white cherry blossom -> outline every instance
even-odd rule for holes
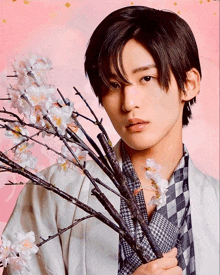
[[[34,145],[34,143],[23,142],[23,143],[16,147],[15,151],[15,155],[17,155],[21,154],[25,152],[29,149],[31,149]]]
[[[8,258],[11,252],[12,252],[11,247],[11,241],[8,240],[2,236],[2,245],[0,245],[0,262],[2,262],[3,266],[6,267],[8,262]]]
[[[15,155],[14,160],[15,158],[15,160],[21,167],[29,169],[36,170],[37,158],[33,156],[32,157],[32,153],[31,151],[27,151],[20,154]]]
[[[146,166],[144,167],[145,173],[145,175],[148,180],[150,179],[152,182],[152,187],[153,187],[156,194],[154,197],[153,195],[149,204],[150,205],[161,205],[165,203],[166,196],[165,193],[167,192],[168,186],[168,181],[162,178],[160,171],[162,167],[158,164],[152,159],[147,159],[146,162]]]
[[[30,271],[27,261],[24,257],[20,257],[15,255],[16,256],[9,257],[8,259],[8,263],[9,263],[11,268],[15,271],[19,271],[21,274],[25,272],[26,271]]]
[[[49,109],[48,114],[49,117],[53,123],[56,128],[57,126],[58,131],[61,135],[65,134],[66,128],[67,128],[69,123],[73,123],[73,121],[71,118],[71,117],[73,111],[73,107],[71,106],[66,106],[59,108],[61,107],[59,107],[54,106]]]
[[[26,139],[26,138],[21,135],[29,136],[29,133],[27,129],[23,127],[18,123],[17,122],[15,123],[9,123],[7,124],[10,129],[14,130],[12,131],[10,130],[7,130],[5,133],[5,134],[8,138],[13,139],[14,144],[17,144]],[[15,131],[14,133],[13,131],[14,131]]]
[[[75,169],[77,168],[72,162],[76,163],[76,161],[75,159],[67,148],[63,145],[61,149],[63,155],[69,159],[66,159],[60,156],[57,161],[60,165],[59,168],[65,171],[69,169]],[[86,159],[86,155],[87,157],[88,152],[81,149],[79,146],[75,145],[71,145],[70,147],[81,163],[82,164]],[[69,161],[70,160],[72,161]]]
[[[46,112],[46,110],[50,108],[55,101],[56,100],[54,96],[55,89],[52,85],[48,85],[46,86],[38,86],[40,87],[34,86],[30,86],[30,87],[26,89],[26,96],[28,100],[32,106],[40,106],[42,107],[42,111]]]
[[[26,259],[30,259],[31,258],[31,254],[35,254],[38,252],[38,248],[35,244],[35,236],[33,231],[32,231],[25,234],[24,232],[17,232],[14,237],[14,241],[11,247],[17,254],[18,252],[20,257],[21,256]]]

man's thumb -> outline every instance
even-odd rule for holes
[[[177,255],[177,249],[175,246],[173,249],[168,252],[163,254],[163,257],[169,258],[170,257],[176,257]]]

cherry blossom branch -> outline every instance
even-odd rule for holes
[[[80,166],[76,163],[67,157],[63,154],[58,152],[54,149],[48,146],[48,145],[41,142],[37,140],[30,136],[30,137],[17,131],[13,129],[7,125],[3,125],[2,128],[4,128],[13,132],[14,133],[18,134],[25,138],[26,139],[22,142],[21,142],[12,148],[9,150],[11,150],[15,147],[16,147],[21,143],[25,142],[30,139],[31,140],[36,143],[55,153],[65,159],[72,163],[76,166],[80,168]],[[74,153],[75,158],[78,158],[75,155]],[[68,147],[70,146],[67,143]]]
[[[94,141],[87,133],[81,124],[78,120],[76,115],[72,114],[71,118],[72,117],[73,118],[76,125],[83,133],[88,141],[98,154],[102,161],[105,165],[107,167],[110,169],[110,168],[106,159],[102,153],[100,149]],[[60,90],[58,88],[57,90],[63,101],[66,106],[69,106],[70,104],[65,98],[62,94]],[[74,132],[69,128],[68,127],[67,131],[70,135]],[[98,125],[96,123],[96,121],[93,121],[88,118],[94,125]],[[77,135],[72,135],[77,138],[76,139],[78,138]],[[88,108],[88,103],[87,106]],[[91,107],[90,109],[92,110]],[[74,111],[73,112],[74,114]],[[81,142],[82,144],[82,141]]]
[[[58,233],[54,234],[55,235],[50,236],[46,239],[44,239],[41,237],[40,237],[42,240],[43,241],[36,245],[39,247],[42,246],[42,245],[58,236],[59,236],[65,232],[78,224],[83,221],[89,218],[94,217],[93,215],[88,215],[82,218],[78,219],[77,219],[69,226],[65,228],[61,229],[58,229]]]
[[[0,151],[0,161],[10,166],[12,172],[17,173],[29,179],[33,182],[57,194],[71,203],[82,209],[89,214],[92,215],[104,223],[122,236],[136,252],[139,257],[142,261],[144,264],[146,261],[146,256],[144,251],[142,247],[138,244],[136,239],[131,235],[129,231],[124,232],[123,230],[111,221],[105,216],[101,213],[96,211],[92,208],[86,204],[85,204],[76,198],[70,195],[58,188],[52,184],[40,178],[34,174],[17,164],[8,158],[5,154]],[[124,222],[123,220],[122,223]]]
[[[95,119],[96,126],[97,124],[99,128],[105,136],[107,138],[108,142],[110,142],[111,144],[111,142],[105,129],[102,124],[102,119],[99,121],[96,115],[88,103],[84,98],[80,92],[75,88],[77,87],[73,87],[73,88],[76,92],[76,95],[79,95],[80,97],[84,102],[87,107],[88,108]]]
[[[18,77],[18,75],[7,75],[7,77]]]
[[[42,134],[43,130],[41,130],[31,136],[30,137],[22,134],[21,135],[26,138],[26,139],[22,141],[6,151],[7,153],[9,150],[12,151],[18,147],[20,145],[28,141],[29,140],[35,141],[36,142],[35,138],[34,140],[33,137],[38,136],[41,132]],[[16,132],[18,133],[17,130]]]
[[[154,239],[149,228],[147,223],[142,214],[136,202],[135,198],[132,194],[126,182],[126,179],[121,170],[116,157],[115,153],[112,148],[107,141],[105,137],[101,132],[98,136],[98,140],[99,139],[101,144],[112,167],[120,184],[118,189],[123,196],[127,198],[127,202],[126,200],[127,205],[131,211],[131,212],[138,221],[140,223],[141,227],[151,246],[157,258],[162,258],[163,256],[161,251],[160,250],[158,245]]]
[[[3,110],[4,111],[0,110],[0,113],[3,113],[8,114],[16,118],[17,118],[18,121],[23,127],[24,123],[22,119],[21,120],[19,116],[12,112],[6,111],[6,110],[3,106]]]
[[[82,117],[84,119],[89,121],[95,125],[96,125],[96,122],[86,116],[85,116],[80,113],[76,111],[73,111],[74,116],[77,118],[78,117]]]
[[[24,185],[24,183],[23,182],[15,183],[9,180],[7,184],[6,182],[5,185]]]
[[[63,158],[67,160],[76,166],[80,168],[78,164],[73,161],[65,156],[64,154],[58,152],[54,149],[43,143],[33,138],[35,136],[39,134],[43,129],[41,130],[37,133],[31,136],[28,136],[17,131],[13,129],[7,125],[2,125],[2,128],[4,128],[7,130],[9,130],[16,134],[18,134],[25,138],[25,140],[14,146],[14,147],[9,150],[11,150],[15,148],[24,142],[30,140],[44,147],[48,150],[50,150],[52,151]],[[74,133],[67,132],[70,134],[74,135],[74,138],[77,138],[79,142],[78,145],[82,146],[82,148],[88,151],[89,151],[89,155],[92,157],[103,170],[105,172],[109,175],[110,175],[111,171],[108,171],[108,170],[105,165],[103,165],[87,145]],[[100,181],[99,183],[112,192],[120,196],[122,196],[121,195]],[[55,135],[57,135],[60,139],[64,141],[65,145],[69,147],[70,148],[66,142],[64,136],[63,138],[60,134],[56,133]],[[73,155],[76,160],[77,158],[75,154],[74,153]],[[52,125],[52,122],[48,119]],[[112,173],[111,176],[112,177],[113,177]]]

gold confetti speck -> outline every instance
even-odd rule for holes
[[[55,12],[53,12],[48,15],[53,19],[57,16],[57,13]]]
[[[216,13],[213,14],[216,15]]]
[[[131,6],[132,5],[135,3],[131,2]]]
[[[6,23],[6,19],[3,19],[3,23]]]
[[[175,2],[174,4],[176,7],[177,3],[177,2]]]
[[[16,0],[11,0],[14,2],[16,2]]]
[[[68,9],[70,7],[70,3],[67,2],[65,5]]]
[[[198,3],[202,4],[204,2],[202,0]]]
[[[207,0],[207,2],[210,2],[210,0]]]
[[[180,14],[180,11],[177,11],[177,14]]]
[[[26,0],[22,2],[24,2],[24,4],[29,4],[29,1]]]

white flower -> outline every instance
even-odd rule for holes
[[[161,194],[163,195],[153,196],[151,199],[151,200],[148,205],[157,205],[159,206],[164,204],[165,202],[166,196],[165,194]]]
[[[34,143],[31,143],[31,144],[27,142],[25,142],[23,143],[18,146],[17,147],[15,150],[15,155],[17,155],[21,154],[25,152],[29,149],[31,149],[34,145]]]
[[[36,169],[37,159],[36,157],[32,156],[32,152],[31,151],[28,151],[24,152],[20,154],[16,154],[15,156],[15,160],[18,164],[24,168],[31,169],[35,170]]]
[[[27,270],[28,271],[30,271],[29,268],[28,264],[25,258],[16,256],[11,256],[13,257],[8,258],[8,262],[10,265],[12,269],[12,270],[16,271],[20,271],[18,272],[22,273]]]
[[[51,65],[52,65],[51,61],[48,59],[43,57],[39,57],[35,55],[36,56],[32,56],[29,60],[25,59],[20,61],[16,61],[13,63],[13,67],[15,72],[18,76],[18,85],[21,89],[25,90],[29,85],[36,85],[38,86],[44,84],[44,83],[46,76],[46,71],[52,69]]]
[[[19,257],[20,256],[26,259],[30,259],[32,254],[36,254],[38,252],[38,248],[35,244],[35,236],[33,231],[27,233],[26,234],[22,232],[15,233],[14,240],[15,240],[11,246],[13,250],[17,253],[19,253]]]
[[[29,60],[32,70],[39,72],[39,71],[50,70],[52,69],[52,62],[47,58],[34,55],[30,60],[29,58]]]
[[[29,109],[31,108],[29,104],[25,100],[21,98],[21,94],[19,90],[16,86],[12,86],[14,87],[8,88],[8,93],[11,99],[11,106],[12,108],[16,108],[20,114],[22,113],[24,108],[29,108]]]
[[[144,167],[145,173],[146,178],[148,179],[152,179],[152,176],[156,175],[154,174],[159,174],[162,167],[158,164],[152,159],[147,159],[146,162],[146,167]]]
[[[69,159],[66,159],[60,156],[57,161],[60,165],[60,169],[61,169],[65,171],[69,169],[73,169],[77,168],[72,162],[76,163],[76,161],[75,159],[70,152],[66,147],[67,146],[63,145],[61,150],[63,155]],[[71,145],[70,147],[81,163],[86,160],[86,155],[87,157],[88,152],[81,149],[79,146],[75,145]],[[69,161],[70,160],[72,161]]]
[[[73,107],[69,106],[59,107],[54,106],[49,109],[48,114],[49,117],[55,126],[57,127],[58,131],[61,135],[65,134],[66,129],[68,126],[68,124],[72,122],[71,115],[72,115]]]
[[[2,245],[0,245],[0,262],[2,262],[3,266],[6,267],[8,262],[8,258],[12,250],[11,249],[11,242],[2,236]]]
[[[10,131],[12,130],[7,130],[5,134],[8,138],[13,139],[14,144],[17,144],[26,139],[26,138],[21,135],[24,135],[29,136],[29,133],[27,129],[22,127],[19,123],[15,122],[17,123],[9,123],[7,124],[11,129],[15,131],[16,132]]]
[[[156,195],[152,197],[150,202],[149,205],[161,205],[165,203],[166,196],[165,193],[167,192],[168,186],[168,181],[162,178],[162,176],[160,173],[160,171],[162,167],[158,164],[152,159],[147,159],[146,163],[146,167],[144,167],[145,173],[146,178],[151,180],[152,182],[152,186],[153,186],[156,193]]]
[[[28,100],[32,106],[40,106],[42,107],[42,111],[46,112],[46,110],[48,110],[55,101],[56,100],[53,94],[55,92],[55,88],[51,85],[43,86],[33,86],[33,85],[26,89],[26,96]]]
[[[72,102],[67,98],[65,98],[65,102],[67,103],[67,106],[71,106],[74,111],[74,103]],[[64,99],[60,98],[57,100],[57,103],[61,106],[66,106],[66,105],[63,100]]]

